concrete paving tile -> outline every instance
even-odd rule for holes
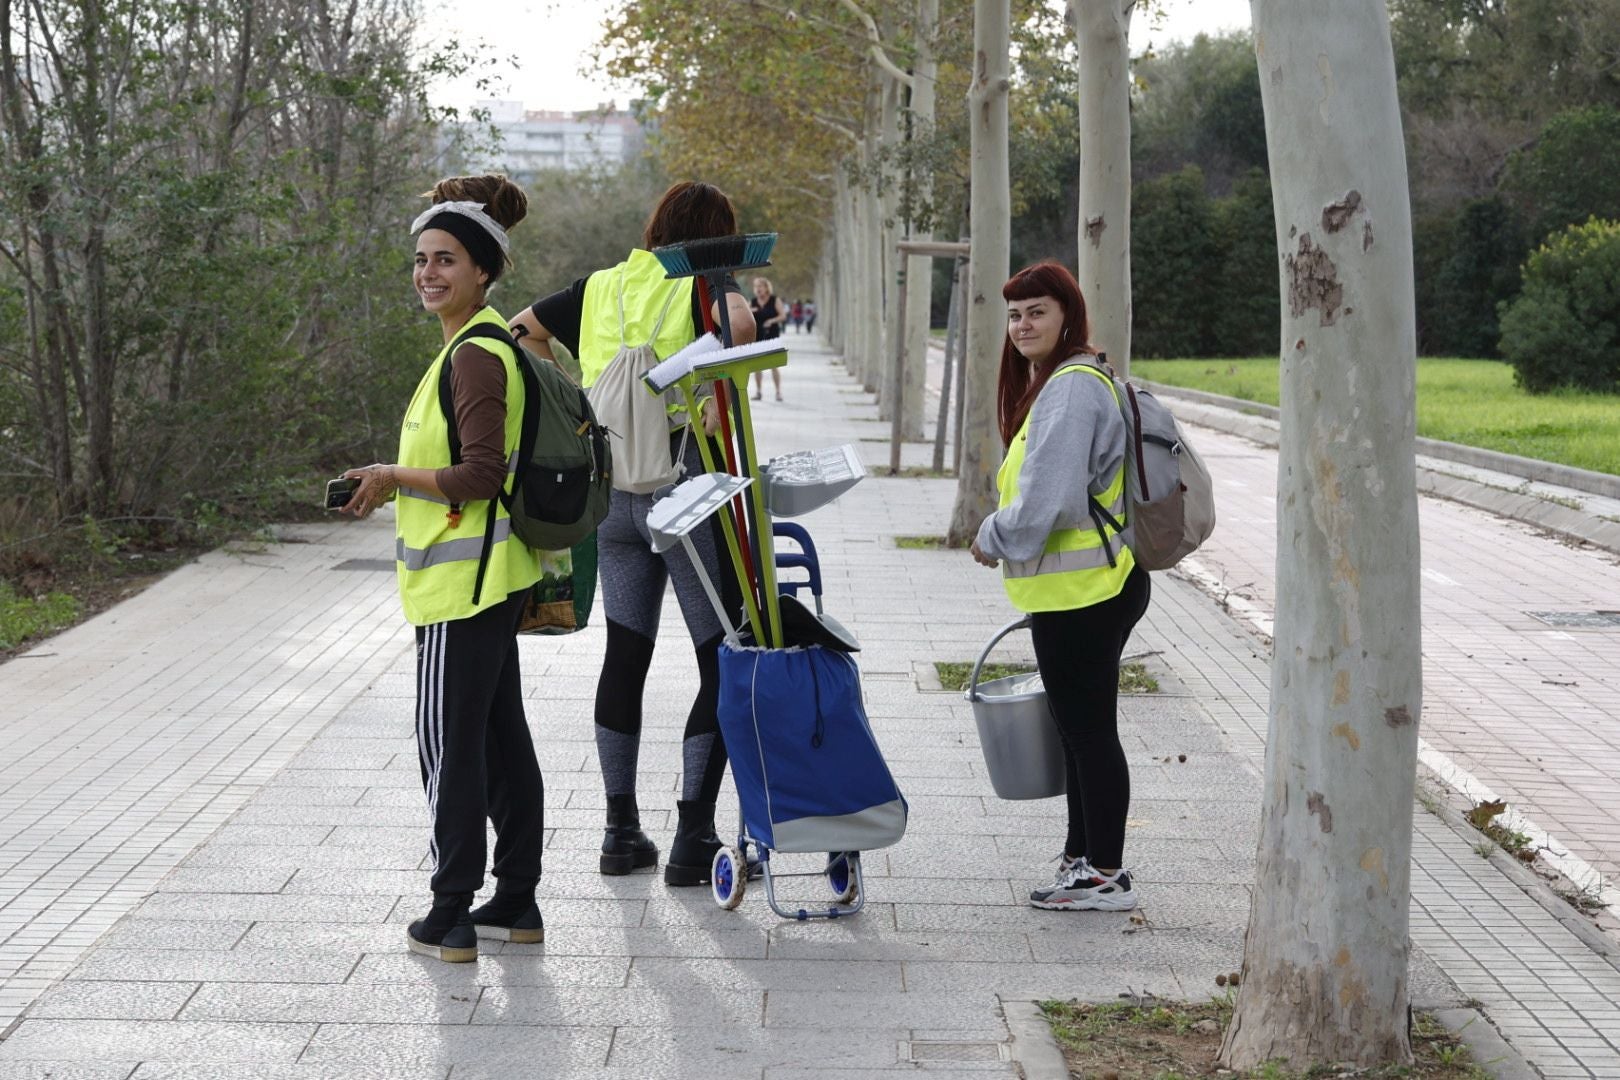
[[[629,974],[629,986],[666,990],[689,986],[722,990],[758,989],[763,990],[797,989],[836,993],[848,991],[876,992],[898,992],[904,989],[901,963],[894,961],[799,960],[781,958],[766,960],[710,960],[638,957],[632,962]]]
[[[898,1044],[893,1031],[851,1030],[843,1027],[751,1030],[733,1028],[705,1029],[698,1027],[660,1028],[634,1027],[616,1031],[608,1066],[642,1070],[643,1076],[690,1077],[709,1075],[719,1069],[731,1076],[747,1076],[753,1071],[775,1066],[802,1067],[806,1061],[829,1070],[843,1069],[888,1068],[898,1063]]]
[[[24,1063],[0,1061],[0,1080],[128,1080],[136,1066],[132,1063],[101,1065],[84,1065],[68,1061],[35,1061]]]
[[[284,890],[289,895],[375,894],[395,897],[428,892],[429,876],[415,869],[395,870],[347,868],[339,869],[322,869],[302,868],[292,875]]]
[[[316,1029],[314,1024],[256,1024],[126,1020],[71,1020],[25,1019],[0,1046],[0,1063],[21,1061],[130,1062],[174,1061],[179,1062],[257,1065],[294,1062]]]
[[[74,971],[75,979],[147,981],[341,983],[359,958],[358,954],[295,955],[264,950],[232,950],[228,951],[100,949],[89,954]]]
[[[187,858],[186,868],[240,868],[285,870],[289,879],[293,870],[414,870],[422,861],[426,847],[421,835],[414,835],[406,842],[381,840],[371,845],[290,845],[284,846],[208,844]]]
[[[450,1072],[450,1066],[426,1066],[418,1068],[377,1068],[360,1065],[277,1065],[255,1064],[251,1074],[252,1080],[446,1080]],[[145,1063],[137,1068],[130,1080],[222,1080],[217,1066],[180,1065],[164,1063]]]
[[[295,870],[288,868],[216,867],[182,866],[170,872],[162,881],[161,888],[167,893],[277,893],[282,891],[293,876]]]
[[[987,1077],[1020,1077],[1024,1074],[1012,1062],[963,1062],[899,1063],[886,1070],[871,1066],[860,1069],[834,1069],[791,1067],[767,1067],[763,1072],[763,1080],[859,1080],[863,1077],[891,1072],[903,1073],[907,1075],[925,1075]]]
[[[369,985],[403,983],[461,990],[485,987],[552,987],[571,986],[624,987],[630,966],[629,957],[592,957],[552,955],[547,944],[522,947],[536,951],[520,953],[507,944],[498,955],[483,952],[489,942],[480,942],[480,956],[476,964],[445,964],[405,952],[401,941],[398,951],[366,955],[349,975],[348,983]]]
[[[159,894],[146,899],[133,914],[137,917],[170,921],[189,920],[210,922],[225,920],[367,923],[382,922],[394,907],[395,898],[382,896],[271,896],[247,894]]]
[[[40,996],[29,1009],[29,1017],[40,1019],[173,1020],[198,988],[198,983],[133,982],[90,981],[74,979],[60,983]]]
[[[182,1019],[202,1021],[257,1021],[327,1023],[465,1024],[471,1016],[478,996],[476,990],[452,990],[396,985],[295,985],[264,983],[211,983],[202,987],[185,1007]]]
[[[835,996],[811,991],[782,990],[770,992],[766,1006],[766,1028],[831,1028],[892,1030],[896,1029],[1001,1027],[998,998],[990,991],[982,988],[976,991],[936,992],[924,990],[895,993],[851,992]]]
[[[583,987],[579,986],[530,987],[491,986],[485,990],[471,1021],[476,1025],[599,1025],[605,1023],[618,1027],[689,1027],[738,1026],[743,1037],[759,1028],[764,1012],[765,992],[761,990],[719,990],[699,985],[668,989]]]
[[[306,1046],[299,1063],[313,1066],[381,1068],[390,1072],[443,1066],[500,1068],[518,1074],[533,1068],[536,1062],[545,1062],[548,1072],[584,1069],[605,1062],[613,1035],[612,1028],[579,1026],[556,1028],[397,1024],[375,1025],[323,1024]]]
[[[102,947],[116,949],[183,949],[220,950],[232,948],[241,940],[253,924],[247,921],[211,922],[196,920],[169,921],[160,919],[130,918],[121,921],[98,942]]]
[[[904,965],[906,992],[991,992],[1002,998],[1047,998],[1115,1001],[1122,992],[1148,993],[1171,1000],[1188,997],[1169,964],[1134,965],[1079,963],[1020,963],[907,961]]]
[[[508,945],[501,955],[536,955],[598,957],[631,957],[751,958],[764,959],[767,951],[767,932],[754,928],[722,929],[667,926],[647,927],[603,926],[577,926],[562,934],[553,928],[548,917],[547,940],[543,945]]]
[[[910,931],[848,931],[843,924],[831,927],[823,923],[786,924],[770,932],[770,957],[818,960],[918,960],[1009,961],[1034,958],[1026,934],[993,931],[971,933]]]

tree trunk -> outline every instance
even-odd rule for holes
[[[878,202],[881,221],[879,250],[882,309],[881,327],[882,335],[879,405],[879,419],[891,419],[899,361],[899,350],[903,329],[898,323],[899,258],[896,246],[901,235],[897,222],[899,214],[898,184],[888,174],[893,167],[893,156],[900,143],[900,99],[902,88],[899,80],[886,73],[882,77],[880,128],[882,155],[879,160],[882,174],[873,178],[879,189]]]
[[[1414,466],[1415,329],[1409,196],[1388,18],[1383,0],[1253,0],[1253,19],[1272,175],[1283,297],[1276,636],[1257,878],[1236,1009],[1221,1052],[1226,1067],[1247,1070],[1275,1058],[1301,1071],[1315,1063],[1408,1063],[1408,917],[1413,794],[1421,697],[1419,542]]]
[[[1131,343],[1130,208],[1131,203],[1129,29],[1132,0],[1070,0],[1069,14],[1075,25],[1078,47],[1080,155],[1078,178],[1079,199],[1078,280],[1087,305],[1092,343],[1106,354],[1120,376],[1128,375]]]
[[[996,423],[996,387],[1000,353],[1005,334],[1005,311],[1000,291],[1008,276],[1010,255],[1010,193],[1008,151],[1009,37],[1009,0],[974,0],[974,72],[968,96],[971,149],[970,200],[971,259],[969,269],[966,346],[961,361],[967,374],[965,390],[965,417],[956,500],[948,533],[948,544],[960,547],[971,543],[983,518],[996,508],[994,477],[1004,453]]]
[[[914,255],[906,261],[907,326],[903,328],[906,363],[901,374],[902,434],[907,439],[923,438],[933,259]],[[934,127],[935,113],[937,62],[932,48],[938,15],[938,0],[918,0],[915,32],[916,48],[910,104],[912,138],[927,137]],[[932,186],[927,170],[914,168],[912,205],[926,209],[931,202]],[[913,230],[913,240],[932,240],[931,230]]]

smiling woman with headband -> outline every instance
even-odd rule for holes
[[[408,928],[409,949],[450,962],[475,960],[479,935],[529,943],[543,940],[543,923],[535,901],[543,838],[543,782],[522,705],[516,630],[525,594],[540,576],[538,555],[512,534],[498,496],[509,489],[525,400],[511,339],[493,340],[481,331],[505,332],[506,320],[485,302],[488,291],[509,264],[507,230],[526,216],[526,197],[503,176],[479,176],[442,180],[429,195],[435,203],[411,224],[416,238],[413,282],[422,306],[440,318],[444,345],[425,372],[405,413],[397,463],[369,465],[343,474],[362,481],[343,511],[362,518],[397,492],[397,577],[405,616],[417,629],[416,731],[422,776],[432,822],[432,907]],[[485,874],[485,818],[494,820],[496,892],[489,904],[469,910]],[[454,417],[446,417],[437,393],[444,364],[450,364]],[[450,420],[461,446],[452,452]]]

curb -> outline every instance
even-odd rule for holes
[[[1540,1080],[1541,1076],[1517,1050],[1508,1043],[1482,1013],[1472,1008],[1434,1009],[1431,1014],[1438,1022],[1459,1039],[1469,1051],[1475,1063],[1495,1080]]]
[[[1003,999],[1001,1005],[1010,1035],[1010,1052],[1012,1061],[1020,1067],[1025,1080],[1069,1080],[1070,1075],[1066,1062],[1049,1025],[1034,1000]]]
[[[1451,501],[1543,530],[1620,555],[1620,523],[1579,510],[1527,491],[1501,487],[1420,464],[1416,467],[1418,492]],[[1153,392],[1174,403],[1177,416],[1185,422],[1245,438],[1270,449],[1278,446],[1276,408],[1181,388],[1142,383]],[[1419,438],[1418,453],[1428,458],[1442,458],[1463,465],[1507,471],[1511,475],[1577,489],[1568,474],[1606,480],[1620,490],[1620,478]],[[1489,453],[1494,463],[1489,466],[1474,456]],[[1552,479],[1550,470],[1558,470],[1564,479]]]
[[[1491,841],[1493,849],[1487,859],[1495,869],[1536,902],[1562,926],[1579,939],[1594,955],[1620,972],[1620,943],[1557,894],[1540,875]],[[1420,800],[1419,805],[1445,823],[1452,832],[1472,846],[1488,838],[1468,823],[1462,812],[1448,801],[1451,791],[1436,777],[1427,793],[1433,798]]]

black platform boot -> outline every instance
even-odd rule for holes
[[[477,935],[470,917],[472,894],[435,894],[432,908],[426,917],[412,922],[407,929],[409,951],[451,963],[475,962],[478,954]]]
[[[606,825],[600,859],[600,873],[606,875],[626,875],[637,869],[655,867],[659,850],[640,828],[639,815],[635,794],[607,796]]]
[[[665,865],[664,882],[671,886],[697,886],[709,883],[714,855],[723,845],[715,830],[714,821],[715,804],[711,802],[685,801],[677,801],[678,819],[675,836]]]
[[[535,886],[531,883],[510,890],[498,880],[496,891],[492,899],[469,913],[478,937],[523,944],[535,944],[544,942],[544,923],[535,899]]]

